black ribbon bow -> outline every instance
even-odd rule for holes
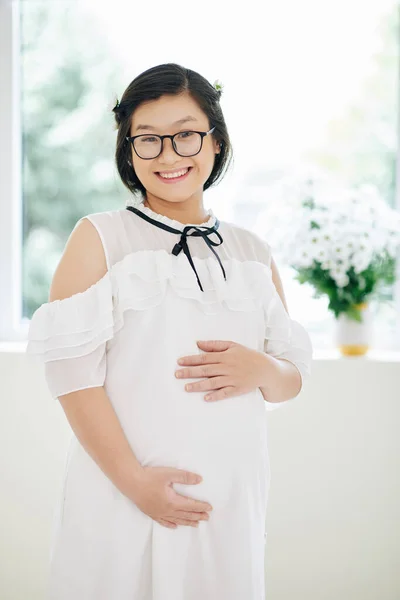
[[[219,257],[213,248],[213,246],[217,246],[223,244],[223,238],[217,230],[220,224],[220,220],[216,219],[214,226],[210,227],[203,226],[189,225],[184,227],[183,231],[170,227],[170,226],[153,219],[135,207],[127,206],[126,208],[147,221],[165,230],[173,233],[180,234],[180,241],[176,243],[172,250],[172,254],[176,256],[183,250],[184,254],[186,255],[191,266],[196,275],[197,281],[201,291],[204,291],[199,278],[191,256],[187,240],[187,236],[203,237],[204,241],[215,255],[221,267],[225,281],[226,279],[226,273]],[[215,242],[207,237],[213,233],[215,233],[219,239],[219,242]]]

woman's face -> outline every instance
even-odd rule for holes
[[[131,146],[132,162],[137,176],[147,192],[147,198],[152,197],[172,202],[182,202],[196,195],[201,199],[204,185],[211,173],[214,165],[215,154],[220,152],[219,145],[211,134],[204,137],[201,151],[196,156],[182,157],[175,152],[170,139],[164,139],[162,152],[157,158],[145,160],[139,157]],[[133,136],[147,134],[170,135],[191,130],[205,132],[209,131],[210,127],[207,117],[188,93],[177,95],[165,95],[156,100],[146,102],[137,108],[132,117],[130,135]],[[181,171],[187,171],[182,177],[170,178]],[[170,176],[163,179],[163,175]]]

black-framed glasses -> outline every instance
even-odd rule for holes
[[[206,132],[192,131],[185,131],[179,132],[173,135],[167,135],[143,134],[126,138],[132,145],[137,155],[142,159],[147,160],[157,158],[162,152],[164,139],[169,138],[175,151],[179,156],[188,157],[196,155],[201,151],[203,143],[203,139],[214,131],[215,127]]]

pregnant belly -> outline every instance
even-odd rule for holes
[[[203,392],[188,392],[175,385],[155,392],[154,385],[151,393],[145,389],[137,391],[123,402],[120,395],[118,404],[115,408],[134,453],[143,466],[163,466],[192,471],[204,477],[201,484],[188,486],[174,483],[175,490],[196,498],[223,505],[230,499],[232,487],[238,489],[245,485],[253,485],[258,479],[267,477],[268,461],[266,418],[264,400],[259,389],[242,395],[214,402],[205,402]]]

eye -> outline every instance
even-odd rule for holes
[[[140,138],[141,143],[142,142],[149,143],[153,143],[157,141],[159,139],[153,136],[144,136]]]
[[[178,135],[178,139],[186,139],[194,135],[194,132],[192,131],[186,131],[184,132],[180,132]]]

